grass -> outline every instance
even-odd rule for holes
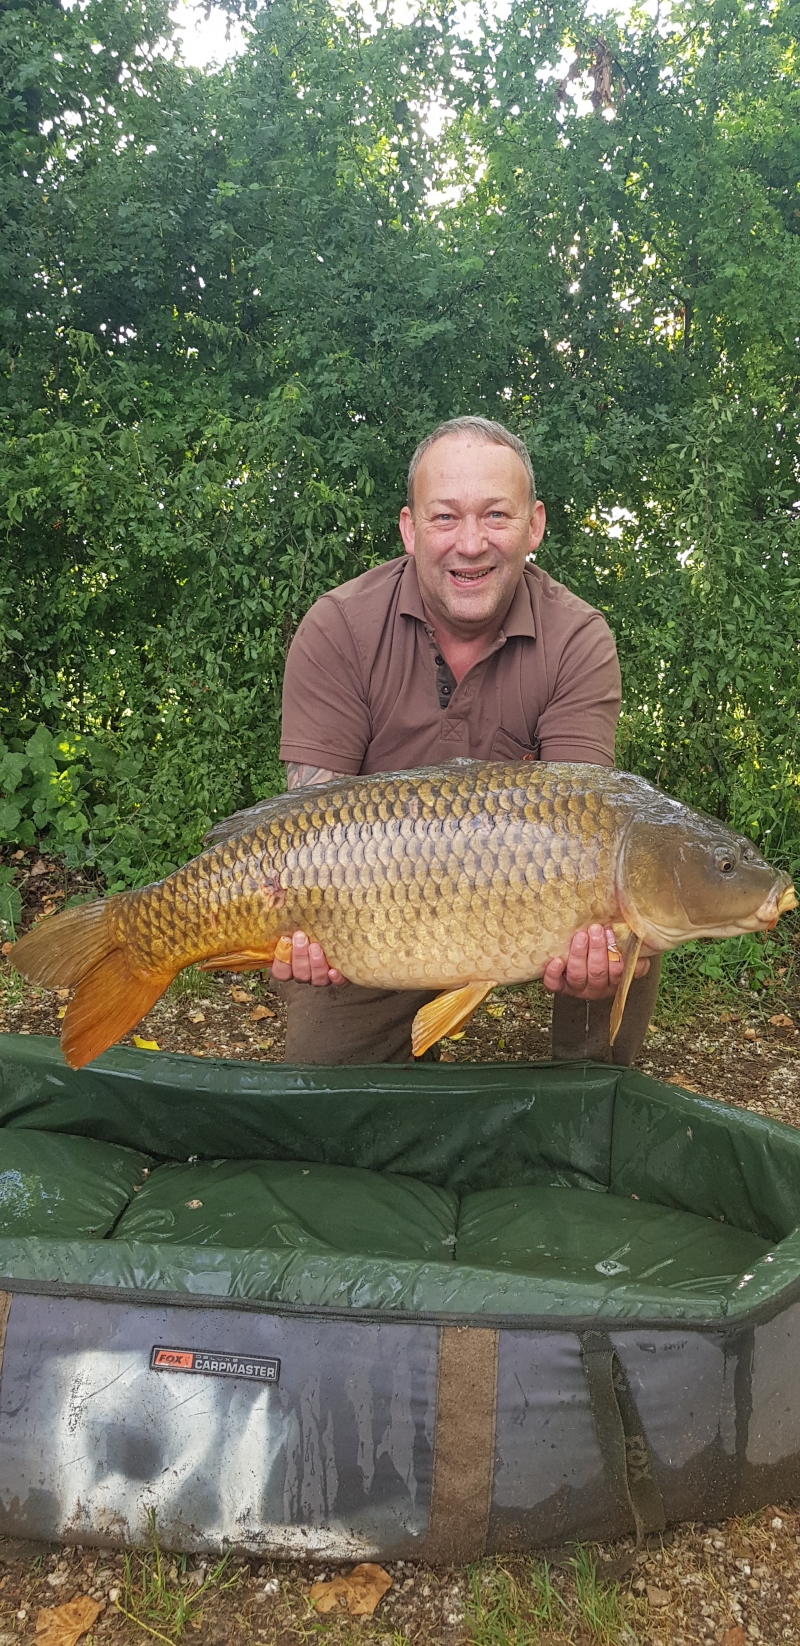
[[[640,1605],[626,1589],[598,1580],[592,1556],[580,1545],[568,1566],[555,1573],[547,1562],[521,1558],[507,1562],[484,1562],[470,1571],[470,1591],[465,1620],[466,1638],[470,1646],[540,1646],[555,1646],[556,1642],[592,1641],[593,1646],[635,1646],[639,1638],[633,1627]]]
[[[3,962],[0,966],[0,1005],[10,1010],[19,1006],[23,1000],[26,988],[25,980],[10,964]]]
[[[170,1001],[177,1001],[189,999],[198,999],[207,994],[209,985],[208,974],[201,972],[196,966],[192,965],[179,972],[167,989],[165,998]]]
[[[581,1623],[598,1646],[616,1646],[622,1642],[634,1643],[637,1638],[626,1615],[634,1610],[635,1602],[618,1584],[598,1581],[595,1564],[585,1548],[579,1547],[571,1564],[575,1588],[575,1604]]]
[[[512,1565],[484,1563],[470,1571],[470,1592],[465,1621],[469,1646],[534,1646],[544,1629],[550,1631],[564,1622],[566,1609],[552,1583],[548,1564],[520,1561]]]
[[[199,1574],[189,1573],[187,1555],[167,1555],[160,1549],[153,1515],[151,1519],[149,1546],[125,1555],[122,1594],[115,1604],[119,1612],[150,1636],[172,1646],[187,1624],[199,1621],[204,1603],[211,1595],[231,1588],[240,1581],[240,1573],[228,1571],[230,1558],[227,1554],[206,1569],[200,1582],[189,1586],[188,1578]]]

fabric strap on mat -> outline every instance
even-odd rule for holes
[[[627,1509],[635,1527],[636,1543],[631,1552],[615,1560],[597,1562],[597,1577],[611,1581],[621,1578],[631,1570],[647,1535],[665,1529],[666,1521],[662,1499],[654,1476],[652,1456],[646,1434],[624,1370],[608,1335],[602,1331],[590,1330],[580,1334],[581,1349],[588,1385],[593,1419],[608,1480],[622,1513]]]
[[[0,1371],[2,1371],[6,1334],[12,1298],[12,1293],[0,1291]]]
[[[420,1554],[433,1564],[461,1564],[480,1557],[486,1549],[494,1469],[498,1331],[482,1328],[447,1326],[440,1330],[430,1530]]]

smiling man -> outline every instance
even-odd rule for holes
[[[335,776],[408,769],[455,758],[571,760],[613,765],[615,731],[620,705],[620,674],[613,637],[602,615],[532,564],[545,529],[545,506],[537,499],[530,458],[524,445],[498,422],[464,416],[440,425],[413,453],[400,525],[405,554],[322,596],[304,617],[289,651],[284,684],[281,756],[287,763],[287,787],[323,783]],[[320,947],[296,933],[290,961],[273,964],[273,976],[288,1001],[286,1061],[328,1064],[403,1061],[411,1057],[410,1026],[429,993],[358,989],[330,967]],[[609,1058],[609,1008],[622,968],[610,934],[598,925],[575,935],[567,962],[554,958],[542,981],[555,996],[552,1047],[556,1058]],[[641,961],[614,1051],[615,1061],[631,1062],[643,1042],[657,987],[657,966]]]

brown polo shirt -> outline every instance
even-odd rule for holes
[[[284,678],[281,759],[353,774],[392,771],[463,757],[505,759],[525,757],[613,764],[615,731],[620,705],[620,673],[613,636],[601,614],[534,565],[524,569],[504,627],[487,656],[456,683],[438,648],[423,607],[414,559],[404,554],[323,595],[303,618],[289,650]]]

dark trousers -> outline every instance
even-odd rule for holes
[[[411,1023],[418,1009],[441,991],[401,991],[360,988],[351,984],[323,987],[293,982],[271,984],[287,1003],[286,1063],[333,1065],[399,1063],[411,1061]],[[613,1049],[609,1045],[610,1000],[585,1002],[558,995],[554,997],[551,1037],[551,1057],[557,1061],[592,1060],[630,1066],[640,1052],[654,1008],[662,958],[652,957],[648,974],[632,983],[618,1036]]]

